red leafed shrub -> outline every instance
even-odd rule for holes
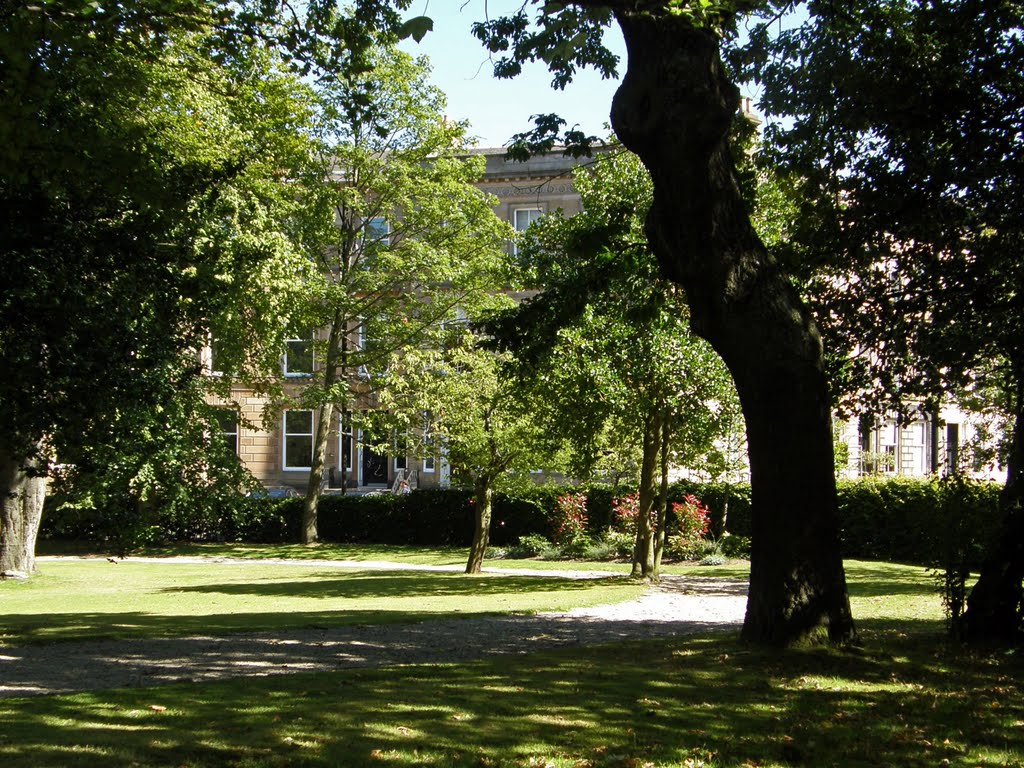
[[[694,545],[700,542],[709,530],[710,520],[710,514],[708,509],[695,495],[689,494],[684,497],[683,503],[673,502],[671,508],[678,521],[679,530],[677,537],[684,546]]]
[[[569,493],[557,497],[553,516],[554,528],[554,543],[564,550],[577,548],[585,546],[588,541],[587,524],[586,495],[582,493]]]

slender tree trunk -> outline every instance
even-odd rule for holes
[[[656,499],[656,478],[660,452],[662,419],[658,407],[650,407],[645,417],[643,444],[643,453],[640,477],[637,526],[637,536],[634,548],[633,576],[656,580],[654,549],[654,529],[651,523],[651,516]]]
[[[327,402],[317,409],[317,423],[315,428],[312,463],[308,480],[306,494],[303,500],[301,543],[309,545],[318,542],[318,505],[322,491],[326,462],[326,453],[332,421],[335,411],[333,403]]]
[[[649,239],[666,275],[685,287],[694,330],[719,352],[734,377],[747,424],[752,493],[753,534],[750,591],[742,636],[752,643],[782,645],[823,638],[839,643],[854,638],[854,632],[840,550],[829,395],[820,338],[808,310],[754,232],[739,190],[727,135],[739,105],[738,91],[726,76],[714,35],[693,28],[684,17],[644,5],[615,9],[628,48],[628,70],[612,104],[612,124],[625,146],[639,155],[654,179],[654,202],[646,223]]]
[[[667,518],[669,475],[669,446],[671,437],[670,416],[666,409],[662,417],[660,461],[660,485],[657,498],[657,523],[654,546],[654,561],[653,568],[654,580],[660,580],[660,570],[667,534],[666,528]]]
[[[999,502],[1003,518],[1000,533],[991,545],[979,578],[967,599],[967,609],[963,619],[964,638],[972,644],[1012,645],[1024,643],[1024,366],[1017,365],[1016,413],[1012,442],[1007,464],[1007,481],[1000,495]]]
[[[46,491],[45,460],[37,457],[20,459],[0,447],[0,488],[4,494],[2,508],[0,512],[0,574],[25,577],[35,572],[35,550]],[[36,448],[42,452],[41,442]]]
[[[318,539],[318,504],[322,492],[326,461],[326,454],[335,408],[329,394],[336,382],[339,362],[339,354],[342,338],[347,331],[347,325],[343,316],[339,313],[335,313],[327,342],[321,387],[326,400],[317,410],[318,419],[315,429],[312,462],[303,504],[301,542],[308,545],[316,543]]]
[[[476,574],[481,572],[489,541],[489,531],[491,522],[493,489],[491,477],[486,473],[477,477],[474,486],[475,515],[474,520],[473,538],[465,573],[470,574]]]

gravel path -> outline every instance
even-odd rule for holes
[[[561,646],[579,646],[740,626],[745,608],[747,585],[716,578],[669,576],[634,601],[565,612],[428,621],[412,624],[366,625],[328,629],[258,632],[225,636],[199,636],[120,641],[95,641],[0,648],[0,697],[17,697],[173,683],[211,681],[229,678],[408,664],[455,662],[502,654],[521,654]],[[301,564],[345,567],[401,569],[409,566],[392,563],[368,564],[296,561]],[[536,571],[547,577],[598,578],[610,575],[602,572]],[[417,566],[421,569],[450,570],[442,566]],[[521,576],[529,571],[507,570]],[[506,572],[498,568],[487,568],[491,572]]]

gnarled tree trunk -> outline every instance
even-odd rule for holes
[[[27,576],[35,572],[35,550],[46,491],[45,460],[37,457],[19,458],[0,448],[0,492],[3,492],[2,507],[0,511],[0,574],[12,576]]]
[[[612,124],[621,141],[641,158],[654,180],[654,202],[647,223],[648,237],[666,275],[685,287],[695,332],[712,343],[734,376],[747,424],[752,491],[753,532],[750,593],[742,635],[749,642],[783,645],[824,636],[835,643],[850,640],[854,634],[840,550],[831,425],[831,408],[819,335],[807,309],[754,232],[739,190],[727,135],[739,103],[738,91],[724,73],[715,36],[664,10],[632,7],[615,9],[628,49],[629,67],[612,105]]]

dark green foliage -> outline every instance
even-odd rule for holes
[[[978,568],[999,521],[997,502],[1000,486],[991,483],[905,478],[882,478],[838,482],[844,557],[910,563],[941,568]],[[472,491],[465,489],[421,489],[402,497],[389,494],[323,496],[320,508],[321,539],[326,542],[437,546],[469,546],[472,527]],[[239,541],[281,543],[298,541],[302,499],[241,499],[217,509],[205,508],[188,515],[172,510],[147,512],[144,543],[163,541]],[[557,496],[573,491],[587,494],[588,533],[596,540],[612,526],[611,500],[631,490],[604,485],[574,486],[541,485],[494,495],[491,544],[504,547],[515,545],[523,536],[536,535],[553,539],[552,514]],[[750,485],[743,484],[679,482],[670,486],[669,503],[678,502],[691,493],[710,508],[712,536],[721,539],[723,511],[729,503],[723,554],[740,557],[749,553],[750,521]],[[122,546],[117,531],[129,528],[140,512],[134,508],[107,510],[102,514],[52,502],[44,518],[43,538],[87,540]]]
[[[863,559],[881,560],[929,565],[938,565],[943,553],[951,546],[962,552],[962,558],[972,569],[980,567],[985,549],[995,532],[999,522],[997,502],[1000,486],[992,483],[964,482],[952,483],[904,478],[839,482],[838,486],[840,515],[845,556]]]

